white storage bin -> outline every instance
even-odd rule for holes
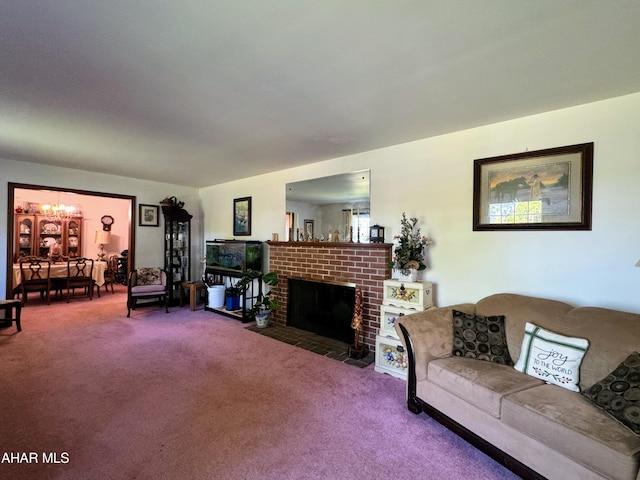
[[[225,303],[225,285],[214,285],[207,288],[208,292],[208,308],[222,308]]]

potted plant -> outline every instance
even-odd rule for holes
[[[273,291],[270,289],[265,292],[260,291],[254,300],[251,308],[247,311],[247,315],[251,320],[255,320],[257,326],[263,328],[268,326],[269,319],[271,312],[276,311],[281,307],[278,298],[275,296]],[[244,294],[250,285],[254,280],[262,281],[267,287],[275,287],[278,283],[278,277],[276,272],[270,272],[265,274],[251,270],[247,270],[235,286],[240,289]]]
[[[417,272],[426,269],[426,265],[424,262],[424,248],[432,245],[432,240],[429,238],[420,234],[420,229],[416,228],[417,218],[413,217],[408,219],[403,211],[401,222],[401,234],[393,237],[399,242],[394,251],[393,259],[390,263],[390,267],[396,269],[399,279],[407,281],[415,281],[417,276]]]
[[[274,295],[273,290],[269,289],[266,293],[259,293],[249,313],[249,315],[255,319],[257,326],[263,328],[268,326],[271,312],[276,311],[280,308],[280,304],[278,298]],[[261,279],[267,287],[275,287],[278,283],[277,272],[269,272],[261,277]]]

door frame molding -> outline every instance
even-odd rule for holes
[[[129,224],[128,255],[128,267],[129,271],[135,263],[135,236],[136,214],[136,196],[118,194],[49,186],[37,185],[20,183],[8,182],[7,239],[7,247],[6,298],[14,298],[12,281],[13,269],[15,214],[15,189],[38,190],[48,190],[60,192],[67,192],[90,196],[120,199],[130,201]]]

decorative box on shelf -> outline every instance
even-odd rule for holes
[[[380,324],[379,335],[383,336],[392,337],[397,339],[398,337],[395,327],[395,323],[398,318],[409,313],[413,313],[413,310],[409,310],[405,308],[386,305],[380,305]]]
[[[405,282],[397,280],[384,280],[384,291],[383,304],[388,305],[412,309],[417,311],[421,311],[433,306],[432,283],[427,281],[413,282]]]
[[[385,373],[400,379],[406,380],[407,376],[408,360],[404,348],[398,339],[380,335],[376,336],[376,350],[374,370],[381,373]]]

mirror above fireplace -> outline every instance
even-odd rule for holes
[[[370,170],[359,171],[317,178],[296,182],[286,184],[286,197],[287,203],[292,202],[302,202],[317,205],[321,205],[343,203],[369,203],[370,199]]]
[[[347,241],[347,225],[354,225],[354,232],[360,231],[368,237],[368,221],[370,213],[370,170],[363,170],[301,181],[286,184],[286,211],[288,218],[292,218],[289,227],[300,232],[307,239],[309,225],[312,226],[313,235],[316,239],[323,238],[330,241],[329,233],[339,232],[341,241]],[[362,242],[369,239],[361,238]],[[359,223],[361,229],[356,229]]]

